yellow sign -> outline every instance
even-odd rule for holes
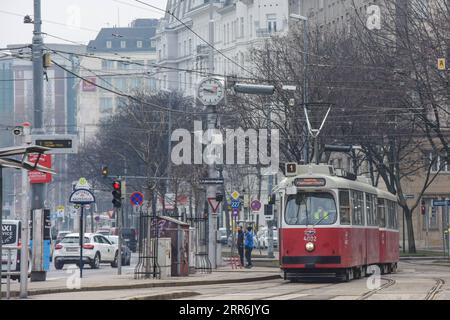
[[[444,58],[439,58],[438,61],[438,70],[442,71],[446,70],[446,59]]]
[[[231,197],[235,200],[237,200],[238,199],[240,195],[238,191],[234,191],[231,195]]]

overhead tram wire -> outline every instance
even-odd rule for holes
[[[182,114],[188,114],[184,111],[171,109],[152,103],[140,100],[128,94],[107,88],[81,76],[59,64],[52,59],[53,64],[59,67],[63,70],[88,83],[92,85],[119,96],[127,98],[141,104],[150,106],[161,110],[161,111],[177,113]],[[210,114],[209,112],[189,112],[189,115],[205,115]]]
[[[252,72],[245,68],[234,60],[225,55],[225,54],[215,47],[214,44],[209,43],[209,42],[187,25],[173,13],[168,10],[162,9],[153,5],[152,5],[140,0],[134,0],[134,1],[163,12],[167,13],[180,23],[191,32],[200,39],[211,48],[222,56],[233,64],[237,66],[249,74],[255,76],[257,79],[257,76]]]

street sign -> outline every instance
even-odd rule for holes
[[[224,184],[224,179],[222,178],[203,178],[205,179],[200,179],[200,184],[213,185],[220,185]]]
[[[438,70],[443,71],[447,70],[446,69],[446,59],[444,58],[439,58],[438,61]]]
[[[239,199],[240,194],[239,193],[238,191],[234,191],[231,195],[232,199],[236,200]]]
[[[233,199],[231,202],[231,208],[236,209],[238,209],[240,206],[240,201],[238,198],[237,200]]]
[[[133,192],[130,197],[130,201],[133,206],[138,206],[142,205],[143,201],[144,201],[144,197],[142,193],[140,192]]]
[[[251,203],[251,209],[254,211],[260,211],[261,207],[261,202],[258,200],[253,200]]]
[[[411,194],[406,194],[405,197],[405,199],[414,199],[415,197],[415,195]]]
[[[82,177],[81,177],[76,184],[74,188],[74,190],[84,189],[86,190],[90,190],[91,188],[91,187],[86,178]]]
[[[220,202],[215,200],[217,199],[214,197],[210,197],[209,199],[208,197],[208,202],[212,210],[213,214],[216,214],[217,212],[218,206],[219,208]]]
[[[95,197],[93,193],[89,190],[85,189],[78,189],[80,190],[75,190],[71,195],[68,202],[76,204],[83,205],[89,204],[95,202]]]
[[[233,217],[238,217],[239,213],[239,209],[233,209],[232,214]]]
[[[450,200],[441,200],[433,199],[432,205],[435,206],[448,206],[446,205],[450,206]]]
[[[46,147],[52,149],[48,152],[51,154],[73,154],[78,152],[77,143],[77,139],[78,139],[77,135],[65,134],[55,134],[53,135],[32,135],[32,140],[35,145]]]

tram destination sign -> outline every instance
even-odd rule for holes
[[[62,135],[55,134],[57,135],[34,135],[32,136],[34,144],[40,146],[46,147],[52,149],[47,153],[56,154],[70,154],[77,153],[77,139],[78,139],[77,135],[68,135],[66,134]]]

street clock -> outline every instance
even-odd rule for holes
[[[198,98],[202,103],[203,105],[208,106],[213,106],[217,105],[221,102],[225,95],[225,91],[224,87],[222,83],[219,79],[213,78],[206,78],[200,82],[198,89]]]

